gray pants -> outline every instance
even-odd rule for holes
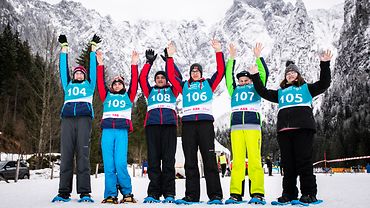
[[[61,127],[61,155],[60,174],[59,193],[63,193],[70,194],[72,191],[73,174],[74,166],[74,157],[76,154],[77,174],[77,192],[78,194],[91,192],[90,171],[90,162],[89,158],[90,152],[90,141],[91,133],[92,121],[91,117],[71,117],[69,118],[62,118]]]

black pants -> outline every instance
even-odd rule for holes
[[[147,191],[148,195],[158,198],[162,195],[166,197],[167,196],[175,196],[175,156],[177,144],[177,134],[175,125],[150,125],[145,127],[147,141],[148,153],[148,174],[150,181]]]
[[[90,161],[89,157],[90,153],[90,144],[92,121],[91,117],[72,117],[70,118],[62,118],[61,127],[61,144],[60,142],[61,150],[60,179],[59,186],[59,193],[63,193],[70,194],[72,191],[72,186],[74,163],[74,157],[76,154],[77,174],[77,192],[78,194],[91,192],[90,171]]]
[[[215,135],[214,130],[213,121],[194,121],[192,122],[183,122],[182,131],[182,145],[184,153],[185,159],[186,190],[184,195],[191,197],[195,201],[199,201],[200,195],[200,176],[198,166],[198,160],[197,153],[199,148],[204,166],[204,171],[208,196],[211,200],[214,197],[223,197],[222,192],[215,153],[214,149],[214,139]]]
[[[314,131],[309,129],[299,129],[295,130],[291,130],[279,132],[277,137],[280,148],[281,154],[281,165],[284,170],[283,183],[283,194],[293,199],[298,198],[298,190],[296,185],[297,181],[297,176],[301,177],[300,178],[300,189],[302,195],[311,195],[316,196],[317,192],[316,178],[313,172],[313,164],[312,159],[313,143]]]
[[[272,176],[272,166],[268,166],[268,170],[269,176]]]
[[[220,167],[221,165],[221,169],[222,177],[224,177],[226,170],[226,164],[221,164]]]

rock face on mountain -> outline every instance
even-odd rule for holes
[[[323,142],[331,152],[327,154],[333,158],[341,156],[365,155],[369,155],[370,151],[370,128],[370,57],[370,2],[358,0],[346,0],[344,8],[344,22],[341,30],[338,47],[338,54],[332,75],[333,79],[331,87],[324,98],[321,111],[323,119],[319,126],[324,137]]]

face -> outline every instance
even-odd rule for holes
[[[82,71],[78,71],[74,73],[74,80],[83,81],[85,78],[84,73],[80,72]]]
[[[192,70],[191,73],[191,78],[195,81],[197,81],[201,79],[201,75],[200,71],[196,65]]]
[[[118,92],[122,90],[123,88],[123,84],[120,82],[115,82],[113,85],[113,90],[116,92]]]
[[[164,76],[161,74],[160,74],[156,76],[155,81],[155,82],[158,87],[162,87],[166,85],[167,83],[165,76]]]
[[[285,76],[286,79],[289,84],[293,83],[296,79],[297,81],[298,73],[294,71],[290,71],[286,73]]]
[[[243,76],[238,79],[238,83],[241,87],[242,86],[249,84],[252,84],[252,81],[249,77]]]

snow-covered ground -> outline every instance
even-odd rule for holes
[[[17,183],[0,181],[0,193],[1,199],[0,204],[0,208],[18,207],[36,208],[51,207],[117,207],[122,205],[101,204],[100,202],[103,198],[104,184],[104,174],[99,174],[97,179],[92,175],[92,195],[96,202],[91,204],[77,202],[78,195],[74,191],[72,194],[73,201],[66,203],[50,203],[51,199],[57,194],[59,179],[57,178],[52,180],[48,179],[40,178],[32,180],[21,180]],[[318,198],[323,199],[325,202],[314,207],[327,207],[336,208],[341,207],[362,208],[369,207],[370,195],[370,174],[362,173],[357,174],[337,174],[331,175],[321,174],[317,174],[318,190]],[[177,205],[169,204],[142,204],[143,200],[146,195],[146,191],[149,180],[145,177],[132,177],[133,193],[139,202],[136,204],[125,204],[124,207],[177,207]],[[266,199],[268,204],[263,207],[276,207],[269,203],[281,194],[281,175],[275,175],[271,177],[265,175],[265,189]],[[184,196],[185,188],[185,179],[177,179],[176,184],[177,196],[179,198]],[[221,178],[221,181],[225,199],[229,196],[229,191],[230,177]],[[201,201],[207,201],[205,185],[205,180],[201,178]],[[211,206],[214,207],[260,207],[260,205],[250,205],[242,204],[240,205],[225,205]],[[203,203],[199,205],[191,205],[191,207],[211,207]],[[245,199],[250,199],[246,196]]]

